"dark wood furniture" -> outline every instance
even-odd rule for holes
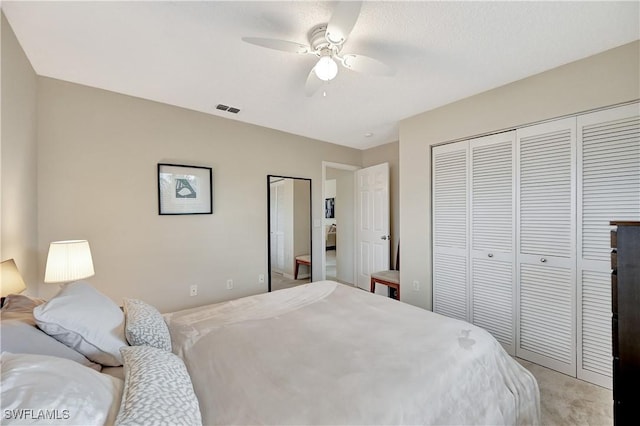
[[[637,407],[640,402],[640,222],[632,222],[614,221],[610,223],[618,229],[611,231],[612,297],[613,379],[614,425],[637,424]]]

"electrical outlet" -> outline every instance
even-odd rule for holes
[[[198,292],[198,286],[196,285],[191,285],[190,288],[190,296],[197,296]]]
[[[259,283],[263,283],[265,282],[265,278],[264,274],[260,274],[258,277],[258,281]]]
[[[226,288],[228,289],[232,289],[233,287],[233,281],[232,279],[228,279],[226,282]]]
[[[413,283],[413,290],[415,291],[419,291],[420,287],[420,284],[418,280],[414,280]]]

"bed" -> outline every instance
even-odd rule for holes
[[[279,291],[162,315],[141,301],[125,302],[126,325],[123,330],[128,347],[119,346],[124,366],[124,380],[105,375],[73,360],[82,373],[109,383],[113,399],[102,404],[111,408],[101,417],[91,418],[93,424],[195,424],[483,424],[539,424],[539,392],[534,377],[506,353],[497,341],[483,330],[468,323],[444,317],[404,303],[330,281],[322,281]],[[21,405],[15,398],[25,392],[4,393],[22,376],[5,377],[5,356],[3,352],[3,412]],[[139,323],[137,337],[128,329]],[[39,358],[29,358],[25,363],[43,363]],[[87,363],[95,362],[95,354],[89,354]],[[60,377],[51,380],[60,386]]]

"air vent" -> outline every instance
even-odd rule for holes
[[[240,110],[240,109],[221,104],[217,104],[216,109],[223,111],[226,111],[230,113],[236,114],[241,111]]]

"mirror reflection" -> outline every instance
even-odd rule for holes
[[[268,228],[269,242],[268,246],[269,284],[269,292],[311,282],[312,273],[311,244],[311,179],[268,175]]]

